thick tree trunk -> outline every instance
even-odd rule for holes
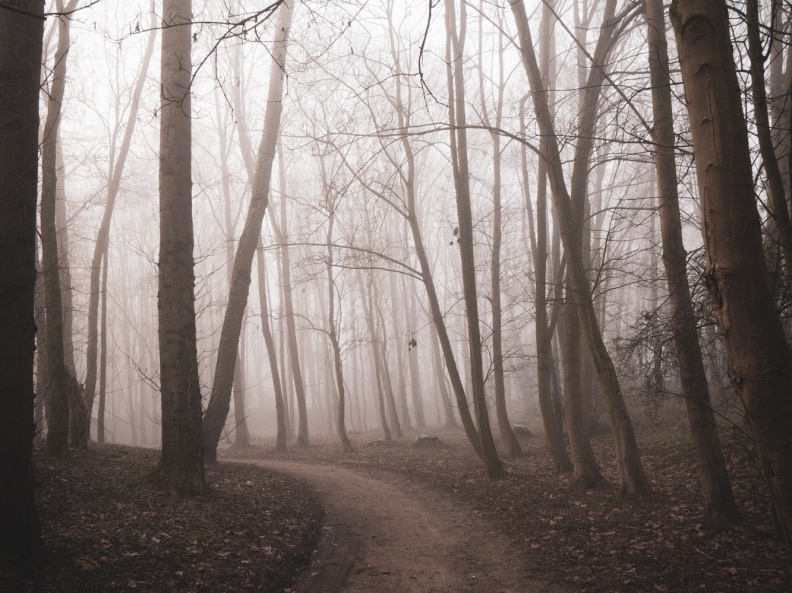
[[[485,392],[475,270],[473,223],[469,183],[464,86],[464,75],[462,67],[464,45],[466,30],[466,5],[463,0],[460,4],[460,30],[457,29],[454,0],[445,0],[446,31],[451,40],[454,61],[448,65],[449,94],[453,97],[449,102],[449,122],[452,128],[450,137],[458,220],[458,238],[462,268],[463,293],[465,303],[473,399],[478,431],[481,454],[488,476],[492,479],[504,478],[506,474],[497,452],[491,431]]]
[[[281,4],[276,25],[276,35],[271,53],[273,57],[270,74],[267,108],[251,193],[250,206],[234,260],[229,296],[221,334],[212,392],[203,420],[205,454],[207,461],[216,462],[217,447],[229,409],[237,357],[240,334],[250,286],[252,263],[268,202],[273,165],[281,120],[284,70],[288,37],[293,11],[293,1]]]
[[[190,107],[192,20],[191,0],[164,0],[162,18],[160,137],[160,250],[159,254],[158,301],[162,442],[160,461],[153,479],[179,495],[196,495],[206,491],[201,423],[201,395],[198,371],[194,285],[191,155],[191,111]]]
[[[787,545],[792,545],[792,375],[792,360],[773,298],[762,245],[761,224],[754,196],[753,175],[747,132],[730,39],[726,4],[712,0],[677,0],[672,3],[671,18],[676,35],[691,128],[701,204],[706,255],[706,278],[714,314],[722,330],[729,363],[729,376],[742,401],[757,444],[757,449],[769,489],[774,513]]]
[[[655,160],[660,201],[660,218],[662,238],[662,255],[667,279],[675,346],[680,369],[680,377],[701,479],[705,503],[705,521],[709,523],[725,523],[737,521],[739,517],[721,448],[704,367],[686,269],[687,254],[683,242],[678,196],[678,185],[674,152],[675,140],[670,78],[662,0],[645,0],[645,7],[654,116],[653,139],[655,143]]]
[[[51,455],[63,455],[67,452],[69,432],[70,384],[69,375],[65,362],[63,304],[60,275],[60,262],[56,222],[57,178],[57,141],[59,136],[60,112],[64,94],[67,57],[70,44],[69,29],[70,17],[62,17],[58,23],[58,41],[49,95],[47,118],[44,126],[42,145],[42,185],[41,210],[42,265],[45,277],[45,296],[47,315],[47,355],[50,377],[49,409],[47,447]],[[77,0],[71,0],[67,8],[72,9]],[[63,5],[59,1],[58,8],[63,10]],[[71,411],[79,414],[79,408]]]
[[[0,11],[0,91],[0,182],[0,322],[4,330],[0,345],[0,436],[0,501],[0,558],[26,566],[31,565],[41,550],[40,527],[34,499],[33,441],[35,430],[33,421],[34,399],[33,383],[35,340],[34,308],[36,277],[36,219],[38,150],[39,94],[44,19],[32,15],[43,15],[44,0],[21,0],[14,5],[27,15],[4,10]]]
[[[97,367],[98,333],[97,328],[99,311],[101,260],[108,247],[111,222],[115,203],[120,187],[122,175],[135,127],[140,100],[154,50],[157,33],[156,18],[153,1],[151,7],[151,22],[148,42],[133,93],[125,130],[118,156],[112,166],[103,216],[98,232],[91,265],[88,318],[88,335],[86,359],[85,402],[85,415],[89,419],[92,412],[96,389]],[[86,444],[90,434],[83,434],[82,438]]]

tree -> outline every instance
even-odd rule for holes
[[[614,365],[603,340],[592,298],[591,284],[587,276],[582,250],[581,226],[574,222],[582,219],[582,193],[586,192],[590,152],[592,148],[598,102],[597,96],[604,80],[604,59],[610,49],[614,23],[619,19],[605,18],[585,91],[590,93],[582,103],[579,125],[579,141],[576,149],[571,183],[572,192],[567,189],[558,142],[536,58],[523,2],[519,0],[511,4],[517,27],[522,60],[530,85],[536,116],[540,131],[546,141],[543,157],[546,161],[557,219],[566,256],[568,280],[581,328],[597,374],[615,442],[622,494],[640,495],[648,493],[650,489],[644,473],[634,432],[622,395],[621,389]],[[606,7],[606,13],[613,14],[613,0],[607,0],[611,7]]]
[[[19,12],[0,4],[0,254],[0,324],[3,328],[3,338],[0,342],[0,403],[4,411],[0,416],[0,505],[0,557],[28,564],[37,556],[41,546],[39,522],[34,500],[33,441],[35,430],[33,418],[34,394],[33,377],[35,344],[34,298],[36,279],[36,213],[38,165],[39,87],[41,73],[44,0],[21,0],[13,5]]]
[[[645,0],[645,9],[654,118],[653,135],[658,192],[660,199],[660,218],[662,238],[662,256],[667,278],[674,339],[680,369],[681,383],[700,471],[705,502],[705,521],[714,523],[733,522],[739,518],[720,444],[704,367],[687,273],[687,255],[683,242],[678,196],[678,184],[674,149],[675,139],[665,25],[661,0]]]
[[[90,421],[96,390],[97,372],[98,328],[100,297],[100,278],[103,260],[105,267],[108,263],[107,254],[110,230],[116,199],[120,189],[123,171],[130,150],[131,142],[137,119],[139,106],[155,44],[157,32],[153,1],[151,7],[151,23],[148,41],[132,97],[123,138],[120,147],[118,155],[113,164],[111,155],[111,167],[103,216],[97,235],[91,265],[88,319],[88,337],[86,361],[85,400],[84,410],[85,418],[82,424],[83,432],[80,436],[81,445],[86,445],[89,438]],[[103,333],[103,344],[107,339]]]
[[[466,33],[466,5],[463,0],[460,4],[460,29],[457,30],[454,0],[446,0],[446,32],[450,38],[454,61],[448,64],[448,77],[449,95],[454,98],[449,100],[449,115],[452,165],[457,204],[458,232],[463,278],[463,290],[466,314],[474,408],[479,436],[481,454],[488,476],[493,479],[503,478],[505,473],[492,437],[485,395],[482,354],[482,343],[480,334],[475,269],[473,223],[470,197],[464,87],[464,77],[462,68],[463,52]]]
[[[47,320],[47,364],[50,372],[49,389],[49,408],[47,444],[51,455],[64,455],[68,449],[69,429],[69,407],[77,418],[82,418],[82,401],[73,384],[77,381],[68,371],[65,362],[63,296],[61,288],[60,261],[56,223],[57,163],[57,146],[65,85],[67,57],[70,44],[69,28],[70,16],[60,16],[58,23],[58,43],[55,55],[49,96],[47,116],[44,126],[42,144],[42,181],[41,214],[42,266],[45,277],[45,297]],[[76,0],[71,0],[65,8],[70,12],[76,5]],[[58,0],[56,5],[60,13],[64,10],[62,1]]]
[[[675,0],[671,7],[671,20],[675,32],[691,128],[701,208],[706,257],[705,277],[714,315],[722,331],[732,384],[742,400],[768,486],[773,510],[780,532],[788,546],[792,546],[792,365],[789,348],[774,301],[762,244],[761,223],[756,204],[747,129],[729,34],[727,6],[716,0]]]
[[[283,83],[285,76],[286,50],[294,3],[284,2],[280,5],[273,44],[267,108],[251,192],[250,206],[234,259],[227,307],[223,322],[211,398],[204,416],[204,433],[205,455],[209,461],[215,462],[218,443],[229,409],[240,335],[251,281],[252,262],[260,236],[264,217],[269,200],[270,186],[282,111]]]
[[[201,395],[198,370],[194,284],[191,154],[191,109],[190,90],[192,71],[191,53],[192,39],[192,19],[191,0],[164,0],[161,69],[160,142],[160,233],[158,310],[162,423],[162,447],[159,465],[154,475],[155,480],[182,496],[200,494],[207,490],[203,459],[203,446],[201,426]]]
[[[319,157],[322,171],[322,182],[325,204],[328,214],[326,241],[326,260],[325,264],[327,277],[328,303],[329,307],[327,318],[328,333],[332,348],[333,369],[337,392],[338,401],[336,423],[339,438],[344,452],[353,453],[353,448],[347,434],[345,423],[345,389],[341,351],[336,324],[335,302],[336,298],[335,280],[333,270],[334,261],[333,238],[333,232],[338,201],[334,190],[327,182],[327,176],[323,157]]]
[[[502,207],[502,177],[501,164],[502,160],[501,137],[499,133],[490,131],[493,153],[493,225],[492,236],[491,283],[492,336],[494,387],[497,419],[502,440],[508,451],[508,456],[517,457],[522,455],[522,450],[510,422],[506,405],[503,345],[503,314],[501,288],[501,251],[503,239]],[[484,71],[483,64],[479,66],[480,75],[479,79],[484,123],[488,127],[500,128],[503,117],[504,92],[506,84],[503,57],[504,52],[503,35],[499,33],[497,93],[494,122],[490,121],[484,93]],[[480,3],[479,35],[481,40],[483,33],[483,17],[484,13],[483,0]]]

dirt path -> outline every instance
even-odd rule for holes
[[[268,460],[247,462],[288,474],[314,487],[318,492],[327,512],[321,543],[311,567],[292,590],[299,593],[379,593],[402,592],[430,593],[446,591],[480,593],[560,593],[558,586],[531,578],[529,568],[511,547],[508,538],[495,531],[465,506],[423,486],[391,474],[365,475],[336,464],[321,465]]]

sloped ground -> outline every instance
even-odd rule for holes
[[[526,456],[508,461],[509,479],[493,482],[485,478],[480,463],[460,432],[427,431],[443,440],[441,445],[419,446],[412,441],[418,433],[389,445],[378,441],[378,434],[351,435],[357,452],[345,456],[333,438],[313,438],[314,446],[275,455],[268,446],[252,448],[243,453],[247,457],[342,464],[359,472],[370,472],[407,487],[411,484],[425,484],[453,499],[472,505],[473,513],[491,523],[511,538],[514,554],[524,557],[534,568],[536,577],[552,580],[584,593],[651,592],[768,593],[792,591],[792,556],[773,538],[764,487],[746,451],[735,442],[726,441],[726,453],[739,506],[746,520],[740,525],[713,529],[700,524],[703,509],[692,447],[684,433],[654,433],[639,438],[643,460],[656,494],[648,499],[623,499],[614,486],[583,493],[571,489],[569,477],[555,474],[540,438],[521,440]],[[617,485],[613,449],[607,436],[595,438],[595,450],[611,483]]]
[[[9,573],[0,573],[0,591],[14,591],[102,593],[116,591],[236,592],[240,591],[279,592],[292,583],[297,570],[306,565],[320,533],[321,506],[310,488],[284,476],[261,469],[224,464],[207,470],[213,493],[205,499],[178,499],[151,487],[143,477],[157,464],[157,451],[109,445],[92,445],[87,452],[73,452],[65,459],[53,459],[37,454],[36,463],[38,481],[37,496],[46,551],[40,568],[24,583],[12,581]]]

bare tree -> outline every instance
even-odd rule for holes
[[[201,395],[198,371],[194,285],[192,194],[191,158],[192,150],[190,85],[192,73],[191,49],[192,43],[192,0],[163,0],[160,126],[160,233],[158,309],[162,422],[162,451],[154,479],[181,495],[201,494],[206,490],[201,423]]]
[[[593,144],[593,133],[596,121],[597,95],[604,79],[604,57],[608,54],[615,18],[605,18],[586,89],[591,95],[584,102],[572,179],[572,195],[567,188],[556,135],[534,50],[523,2],[519,0],[511,4],[518,30],[522,61],[527,74],[532,93],[535,111],[541,134],[546,137],[546,151],[543,156],[547,162],[554,203],[566,257],[570,287],[583,333],[595,367],[614,438],[622,492],[626,494],[647,494],[650,489],[643,471],[633,427],[624,402],[615,368],[603,340],[591,295],[591,287],[583,257],[581,229],[575,222],[581,218],[574,213],[583,211],[581,193],[585,194],[588,169],[588,157]],[[613,14],[612,8],[606,8],[606,14]],[[608,4],[615,4],[614,0],[608,0]],[[589,479],[597,476],[589,473]]]
[[[460,26],[457,30],[454,0],[445,0],[446,31],[451,40],[454,61],[448,65],[449,94],[452,98],[449,102],[449,122],[451,126],[451,155],[456,193],[459,243],[462,264],[463,290],[467,320],[468,342],[474,405],[482,457],[489,477],[495,480],[504,477],[505,473],[491,434],[484,384],[481,337],[480,332],[475,271],[474,241],[469,182],[464,86],[462,63],[467,24],[466,4],[463,0],[460,4]]]
[[[49,96],[47,116],[44,126],[42,145],[42,187],[41,210],[42,265],[45,276],[45,296],[47,316],[47,361],[50,374],[49,388],[48,451],[54,455],[64,455],[68,448],[69,428],[69,408],[77,419],[82,419],[82,402],[76,384],[76,378],[66,369],[64,344],[63,299],[60,274],[60,260],[56,223],[57,165],[57,144],[65,86],[67,57],[70,45],[69,25],[71,16],[60,16],[58,23],[58,45],[55,55]],[[74,9],[77,0],[71,0],[65,8],[70,11]],[[57,0],[58,12],[64,12],[63,1]]]
[[[653,135],[658,189],[660,200],[660,218],[662,237],[662,253],[667,279],[675,345],[679,364],[683,392],[702,481],[705,503],[705,521],[719,523],[736,521],[739,517],[719,439],[700,347],[687,273],[687,255],[683,242],[679,205],[675,153],[675,139],[665,24],[661,0],[645,0],[645,8],[654,117]]]
[[[706,280],[713,312],[724,337],[732,383],[741,399],[756,442],[758,453],[770,493],[774,518],[788,546],[792,545],[792,445],[789,428],[792,424],[792,360],[774,301],[763,251],[760,220],[756,205],[747,129],[729,34],[727,5],[713,0],[674,0],[671,9],[671,20],[675,31],[692,134],[706,252]]]
[[[293,3],[283,2],[279,9],[272,51],[272,61],[266,114],[251,193],[250,207],[235,255],[229,297],[221,334],[214,380],[211,397],[204,416],[204,436],[205,454],[208,460],[216,461],[217,446],[228,413],[240,334],[250,286],[252,261],[260,236],[263,220],[269,200],[270,186],[282,111],[283,83],[285,72],[286,49],[293,11]]]
[[[90,421],[96,391],[99,305],[100,293],[100,278],[102,262],[107,265],[107,253],[111,223],[117,196],[119,192],[124,167],[130,150],[131,142],[138,118],[138,112],[142,93],[155,45],[157,30],[153,1],[151,7],[151,22],[148,40],[131,100],[123,138],[116,159],[112,161],[103,216],[97,235],[91,266],[88,319],[88,337],[86,361],[85,400],[85,419],[81,427],[85,430],[80,436],[82,445],[88,444]],[[103,334],[103,343],[107,339]]]

